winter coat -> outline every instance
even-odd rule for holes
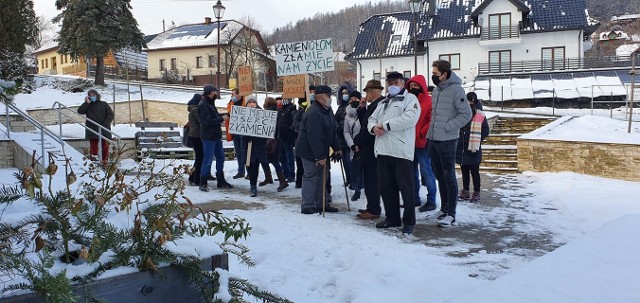
[[[202,141],[208,141],[221,140],[222,136],[222,132],[221,127],[224,120],[218,111],[215,105],[215,100],[209,98],[204,96],[200,102],[197,107],[200,124],[200,136]]]
[[[375,141],[374,152],[376,156],[382,155],[405,159],[413,161],[415,149],[415,127],[420,115],[420,107],[417,98],[412,94],[403,89],[399,94],[393,97],[387,96],[378,106],[376,110],[368,120],[367,130],[372,134],[375,133],[371,130],[376,126],[381,124],[386,132],[381,136],[376,136]]]
[[[470,132],[471,125],[471,121],[459,130],[459,136],[456,149],[456,163],[463,165],[480,165],[482,158],[482,144],[480,145],[480,149],[476,152],[471,152],[468,148],[470,138],[471,130]],[[488,122],[486,116],[482,124],[481,137],[481,143],[488,136],[490,131]]]
[[[242,151],[246,157],[248,150],[248,143],[252,141],[252,151],[250,156],[251,158],[250,162],[266,163],[269,161],[267,160],[266,143],[267,139],[258,137],[246,136],[242,136],[242,145],[243,143]],[[241,164],[245,166],[245,163]]]
[[[188,135],[189,137],[200,138],[200,124],[198,112],[198,108],[197,104],[195,105],[188,105],[189,115],[188,114],[189,131]]]
[[[457,139],[459,135],[459,129],[468,123],[471,119],[471,109],[466,97],[464,90],[461,86],[461,80],[456,74],[452,72],[451,77],[441,82],[435,89],[432,96],[433,105],[431,121],[427,136],[428,140],[441,141],[445,141]]]
[[[335,120],[331,108],[326,108],[314,101],[308,108],[306,112],[303,114],[297,141],[295,147],[296,156],[311,161],[315,161],[329,158],[329,148],[331,147],[335,150],[340,150],[340,146],[337,138]]]
[[[267,152],[267,155],[269,162],[277,162],[279,161],[280,149],[280,142],[278,138],[277,129],[276,127],[276,134],[275,138],[266,140],[275,140],[276,142],[275,146],[277,147],[271,152]],[[266,107],[265,110],[273,111],[277,111],[277,107],[275,106],[269,106],[271,107]]]
[[[405,86],[408,91],[410,83],[414,82],[418,84],[422,89],[422,93],[417,96],[419,103],[421,109],[420,114],[418,121],[416,125],[416,129],[415,136],[416,134],[415,145],[416,148],[425,148],[427,143],[426,138],[429,127],[431,121],[432,101],[431,97],[428,92],[427,88],[428,88],[425,78],[421,75],[417,75],[412,78],[407,82]]]
[[[284,101],[282,107],[278,109],[277,119],[276,126],[277,137],[281,142],[289,144],[294,144],[295,134],[292,128],[291,128],[296,110],[294,105],[288,101]]]
[[[103,137],[110,139],[112,138],[111,133],[100,129],[96,124],[90,122],[90,120],[95,122],[107,129],[111,129],[110,125],[113,121],[114,117],[114,113],[107,102],[99,100],[89,103],[85,102],[76,110],[80,115],[86,115],[87,120],[85,124],[87,128],[91,129],[97,133],[101,133]],[[98,135],[88,130],[85,130],[85,138],[90,139],[99,139]]]
[[[229,113],[230,114],[232,110],[232,106],[245,106],[246,104],[244,101],[244,97],[240,97],[239,99],[235,101],[231,100],[229,102],[227,105],[227,113]],[[226,140],[228,141],[232,141],[234,136],[227,131],[226,134]],[[228,131],[230,121],[228,118],[225,122],[225,127]],[[239,135],[235,135],[235,136],[242,137]]]
[[[355,108],[350,105],[346,106],[346,113],[344,125],[344,136],[348,147],[350,148],[355,145],[354,140],[355,136],[360,132],[361,126],[357,111],[357,107]]]
[[[346,108],[348,105],[348,103],[342,103],[338,108],[335,113],[336,127],[336,131],[340,145],[342,149],[346,149],[349,148],[345,139],[344,134],[344,123],[346,115]]]
[[[306,109],[301,107],[295,113],[293,117],[293,121],[291,127],[291,128],[296,134],[297,135],[298,132],[299,134],[300,124],[302,120],[302,116],[304,113]]]
[[[351,85],[350,83],[346,82],[342,84],[341,84],[338,89],[337,92],[337,102],[338,106],[340,106],[348,102],[349,101],[345,102],[343,99],[343,95],[342,91],[346,89],[348,91],[347,98],[349,94],[354,91],[354,89]]]
[[[359,132],[354,138],[354,144],[360,148],[360,154],[361,158],[365,161],[374,161],[375,157],[374,150],[375,136],[367,130],[369,117],[374,113],[377,107],[382,100],[384,100],[383,96],[372,102],[365,108],[358,108],[357,111],[361,127]]]

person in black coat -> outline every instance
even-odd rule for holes
[[[292,128],[293,120],[296,110],[295,106],[291,102],[290,100],[279,97],[276,100],[278,106],[277,125],[277,137],[280,143],[280,161],[284,175],[287,179],[287,182],[295,182],[295,162],[293,150],[293,147],[295,143],[295,133]]]
[[[365,195],[367,199],[367,203],[366,208],[360,210],[356,218],[370,220],[379,219],[381,212],[380,193],[379,188],[377,159],[374,153],[375,136],[369,133],[368,129],[368,119],[375,111],[378,105],[384,98],[382,94],[383,87],[380,81],[374,80],[369,80],[364,89],[366,96],[365,101],[370,104],[362,103],[357,112],[361,125],[360,132],[354,137],[354,143],[356,146],[356,151],[361,159],[363,170]]]
[[[257,197],[257,183],[259,166],[268,162],[266,148],[266,139],[264,138],[247,136],[243,136],[243,153],[245,157],[249,156],[249,162],[250,164],[247,168],[248,175],[250,183],[250,193],[251,197]],[[250,108],[260,108],[257,104],[256,98],[248,98],[246,106]],[[251,144],[251,154],[248,155],[248,148],[250,142]]]
[[[350,84],[345,82],[338,89],[338,93],[337,100],[338,108],[335,113],[336,126],[336,130],[338,138],[341,148],[343,156],[343,162],[345,171],[346,181],[345,187],[351,183],[351,151],[349,146],[348,146],[344,137],[344,123],[346,115],[346,108],[349,103],[349,98],[350,94],[354,91]]]
[[[293,122],[291,128],[294,132],[295,139],[294,140],[294,144],[297,139],[303,114],[304,114],[307,108],[308,102],[306,98],[299,98],[298,102],[299,108],[295,113],[293,118]],[[295,179],[295,188],[302,188],[302,180],[304,173],[304,169],[302,161],[299,156],[295,155],[296,168]]]
[[[332,207],[328,201],[329,195],[325,196],[326,201],[323,201],[323,191],[328,190],[323,185],[323,174],[327,172],[326,176],[328,180],[328,171],[329,147],[333,148],[334,152],[331,159],[340,160],[342,156],[340,145],[337,137],[335,120],[330,107],[331,101],[331,88],[324,85],[320,85],[315,87],[315,102],[312,103],[302,117],[298,137],[295,148],[296,155],[302,159],[304,169],[304,173],[302,187],[302,199],[301,212],[304,214],[311,214],[319,212],[323,210],[323,205],[325,205],[324,210],[328,212],[337,212],[338,208]]]
[[[276,191],[281,191],[288,187],[288,183],[286,178],[283,172],[282,166],[280,164],[280,147],[281,145],[278,139],[278,131],[276,127],[276,134],[275,138],[267,140],[266,146],[268,163],[263,163],[262,165],[265,175],[265,180],[259,183],[259,186],[264,186],[268,184],[273,184],[273,180],[269,164],[273,165],[276,171],[278,177],[279,185]],[[266,110],[277,111],[277,103],[275,99],[271,97],[267,97],[264,102],[264,109]]]
[[[234,188],[225,179],[223,170],[225,157],[222,145],[222,132],[221,125],[228,117],[219,114],[214,101],[218,98],[219,90],[214,86],[209,84],[204,87],[203,97],[198,105],[197,110],[201,128],[200,135],[203,145],[203,163],[201,168],[200,187],[200,191],[208,191],[207,182],[208,173],[211,169],[214,156],[216,160],[216,166],[217,188]]]
[[[461,200],[470,200],[470,202],[480,202],[480,191],[481,181],[479,171],[479,167],[482,160],[482,155],[481,142],[488,136],[490,131],[488,122],[481,110],[482,106],[477,98],[475,93],[471,92],[467,94],[467,98],[472,110],[472,120],[466,125],[459,130],[459,136],[457,144],[456,158],[456,162],[460,165],[462,173],[463,185],[462,189],[458,197]],[[470,144],[472,134],[472,123],[482,123],[480,136],[476,151]],[[470,174],[473,180],[474,190],[472,197],[469,195],[470,181]]]
[[[100,94],[94,89],[90,89],[87,94],[84,100],[85,102],[78,108],[77,112],[82,115],[86,115],[87,120],[86,120],[85,126],[94,131],[86,130],[85,132],[85,136],[90,142],[90,153],[93,159],[91,160],[97,160],[101,154],[101,160],[104,164],[108,160],[109,154],[109,142],[103,138],[112,139],[111,133],[103,130],[100,126],[109,130],[114,118],[114,114],[107,102],[101,100]],[[100,133],[102,137],[98,135]]]

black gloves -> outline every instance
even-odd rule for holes
[[[338,161],[342,160],[342,153],[339,151],[335,151],[330,157],[330,159],[334,162],[340,162]]]
[[[352,145],[350,149],[353,151],[357,150],[356,149],[356,146],[354,145]]]

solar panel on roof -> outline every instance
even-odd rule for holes
[[[532,74],[531,76],[532,80],[552,80],[551,75],[547,74]]]
[[[631,83],[631,74],[627,71],[616,71],[617,76],[619,77],[622,83]],[[638,82],[640,81],[640,77],[638,76],[636,76],[636,82]]]
[[[204,24],[188,26],[181,27],[175,30],[166,40],[177,39],[187,36],[190,37],[200,37],[209,35],[212,31],[217,30],[217,21],[216,23]],[[225,28],[227,24],[226,22],[221,22],[220,27],[221,30]]]

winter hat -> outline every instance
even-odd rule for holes
[[[92,94],[96,96],[97,96],[97,100],[100,100],[101,96],[97,91],[96,89],[90,89],[87,91],[87,95],[91,95]]]
[[[383,90],[384,88],[379,80],[369,80],[366,85],[363,91],[365,91],[365,92],[369,89],[376,89]]]
[[[386,75],[386,81],[400,79],[404,80],[404,76],[400,73],[396,71],[392,71]]]
[[[212,92],[216,91],[217,93],[218,89],[215,86],[211,84],[208,84],[204,86],[203,91],[204,95],[208,95]]]
[[[315,94],[327,94],[325,95],[330,96],[332,95],[332,91],[330,87],[325,85],[320,85],[315,88]]]
[[[467,96],[467,100],[472,101],[477,102],[477,94],[473,92],[469,92],[468,94],[467,92],[466,98]]]
[[[309,86],[309,90],[312,91],[313,90],[314,92],[316,88],[315,85],[313,85],[313,84]]]
[[[353,98],[351,97],[356,97],[358,99],[362,99],[362,97],[361,93],[357,91],[354,91],[349,94],[349,99]]]

